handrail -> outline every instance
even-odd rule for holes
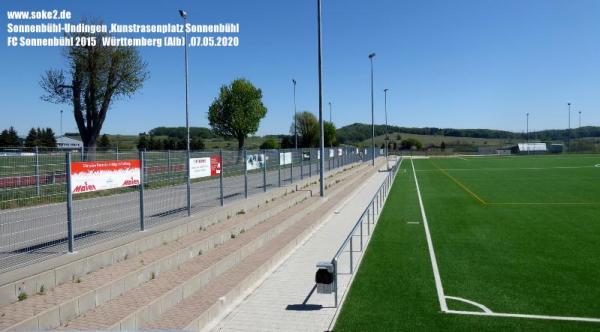
[[[346,246],[352,237],[355,231],[365,216],[370,210],[376,198],[378,197],[386,182],[383,182],[380,186],[375,194],[355,224],[342,244],[337,251],[332,260],[332,261],[340,256]],[[400,161],[395,164],[392,168],[386,179],[387,180],[392,177],[396,178],[395,177],[397,170],[400,166],[403,160],[401,157]]]
[[[400,158],[389,171],[388,175],[378,189],[369,203],[363,211],[361,215],[353,226],[349,233],[331,260],[331,264],[333,265],[334,275],[334,287],[335,307],[338,307],[338,272],[337,263],[339,258],[348,244],[350,245],[350,274],[354,273],[353,264],[353,238],[357,229],[360,227],[360,241],[361,247],[360,251],[363,251],[363,235],[362,226],[365,216],[368,216],[369,212],[373,211],[373,224],[375,224],[375,204],[380,202],[375,200],[382,200],[381,205],[383,205],[383,201],[387,196],[387,194],[391,188],[398,170],[402,163],[403,159],[401,156]],[[368,228],[369,236],[370,234],[370,228]],[[379,211],[379,204],[377,208]],[[366,225],[369,226],[370,222]],[[384,197],[381,197],[382,193]]]

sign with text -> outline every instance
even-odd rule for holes
[[[291,164],[292,162],[292,152],[283,152],[285,153],[280,153],[280,156],[279,161],[280,165],[284,165]]]
[[[247,170],[253,170],[260,169],[264,168],[265,162],[265,155],[263,154],[252,154],[246,156],[246,164]]]
[[[110,161],[71,162],[71,193],[76,194],[88,192],[133,186],[139,185],[141,181],[141,165],[140,160],[114,160]]]
[[[220,175],[221,171],[221,161],[219,156],[210,156],[212,157],[196,158],[190,158],[190,179],[200,178],[205,177],[216,176]]]

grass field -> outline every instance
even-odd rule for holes
[[[446,158],[407,160],[398,174],[378,225],[336,325],[336,331],[397,330],[478,330],[528,330],[600,330],[600,155],[595,155]],[[419,199],[419,190],[422,201],[422,211]]]

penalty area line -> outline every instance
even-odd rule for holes
[[[444,294],[443,288],[435,254],[431,237],[428,225],[428,222],[423,203],[417,178],[413,160],[411,158],[411,162],[413,173],[414,179],[416,186],[420,208],[429,252],[432,266],[437,293],[440,306],[442,312],[447,312],[448,308]]]

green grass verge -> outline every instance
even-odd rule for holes
[[[600,286],[597,272],[600,268],[600,248],[597,244],[597,235],[600,230],[600,205],[567,206],[550,204],[541,205],[492,205],[495,201],[527,203],[534,199],[539,203],[559,203],[568,198],[570,202],[600,202],[600,190],[597,184],[600,179],[600,168],[593,168],[600,160],[599,156],[482,158],[419,160],[415,162],[445,294],[464,298],[484,304],[495,312],[588,317],[600,317]],[[335,326],[335,331],[434,331],[499,330],[522,331],[589,330],[600,329],[600,324],[513,318],[454,315],[441,313],[410,162],[405,162],[395,181],[380,220]],[[448,300],[449,309],[475,311],[479,309],[459,302]],[[481,204],[467,189],[487,202]],[[406,224],[417,220],[420,224]]]

